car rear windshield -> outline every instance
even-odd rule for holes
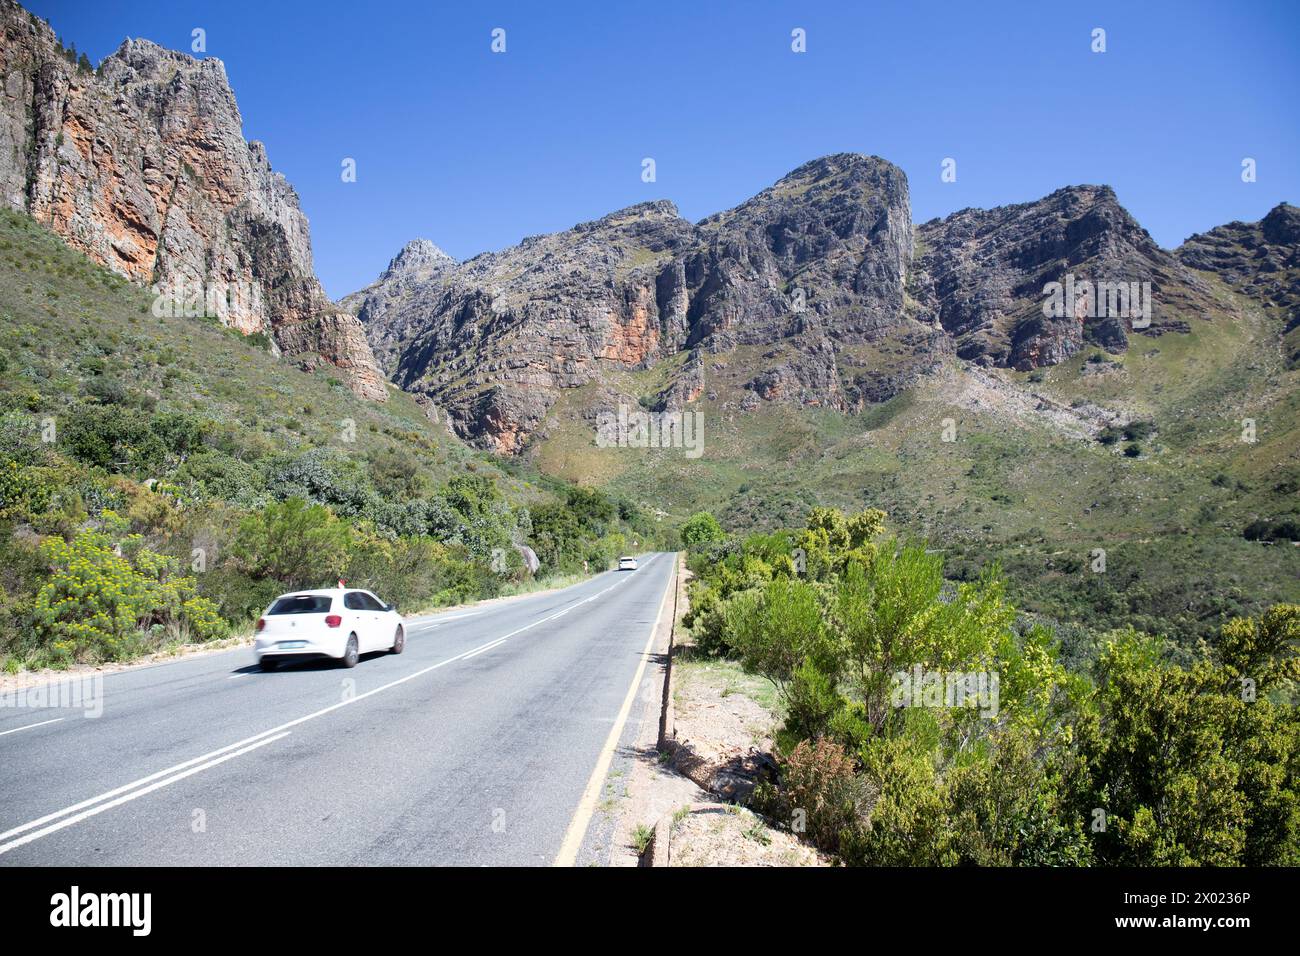
[[[271,615],[325,613],[330,610],[332,599],[329,595],[295,595],[278,598],[267,613]]]

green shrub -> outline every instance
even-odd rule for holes
[[[33,601],[32,618],[40,636],[47,641],[54,663],[91,662],[126,659],[150,648],[147,632],[156,627],[164,635],[175,639],[204,641],[226,635],[227,628],[212,602],[199,595],[193,578],[179,574],[176,560],[144,548],[139,535],[120,536],[126,522],[107,510],[102,515],[103,530],[83,530],[70,542],[50,536],[40,546],[41,557],[53,569]]]
[[[827,739],[802,740],[781,763],[781,789],[778,799],[767,793],[759,796],[759,806],[796,833],[800,833],[817,846],[829,852],[836,852],[844,835],[862,826],[862,815],[867,797],[866,789],[855,771],[854,761],[839,744]]]
[[[679,531],[682,541],[686,548],[693,550],[709,543],[722,540],[725,536],[717,520],[710,512],[702,511],[694,514],[684,522]]]
[[[253,577],[274,579],[286,590],[333,586],[346,569],[350,539],[349,527],[323,506],[309,504],[301,498],[291,498],[248,515],[240,523],[232,547],[232,556],[238,568]]]

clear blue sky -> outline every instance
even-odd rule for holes
[[[317,271],[334,298],[369,283],[407,239],[425,236],[459,259],[574,224],[636,202],[667,197],[691,220],[733,206],[808,159],[839,150],[877,154],[903,167],[910,179],[915,221],[965,208],[1031,200],[1069,183],[1107,183],[1162,246],[1231,219],[1256,220],[1280,200],[1300,203],[1300,2],[945,3],[941,2],[691,2],[479,3],[240,0],[212,4],[167,0],[29,0],[27,5],[97,63],[129,35],[188,51],[195,26],[207,30],[207,54],[223,59],[243,114],[246,137],[265,141],[272,164],[296,186],[311,223]],[[1258,161],[1258,182],[1241,182],[1242,157]],[[807,30],[807,53],[791,53],[791,29]],[[957,159],[957,182],[939,181],[944,157]],[[642,157],[656,159],[657,183],[641,182]],[[507,53],[491,53],[491,30],[506,29]],[[1107,53],[1089,51],[1094,27],[1106,29]],[[357,183],[340,181],[344,157],[357,160]]]

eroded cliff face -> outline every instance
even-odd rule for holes
[[[1059,363],[1088,347],[1122,353],[1136,337],[1186,332],[1190,319],[1232,317],[1236,308],[1204,271],[1216,271],[1251,296],[1284,300],[1293,288],[1295,211],[1281,206],[1260,225],[1223,227],[1172,253],[1159,247],[1105,186],[1066,187],[1038,201],[986,210],[967,209],[913,228],[906,177],[898,168],[876,157],[840,153],[807,163],[742,205],[692,225],[667,201],[642,204],[556,234],[531,238],[515,247],[458,264],[425,241],[408,246],[376,283],[345,300],[358,313],[394,382],[443,406],[460,435],[506,454],[524,450],[563,391],[596,382],[594,403],[618,399],[605,373],[646,368],[685,352],[653,401],[662,410],[712,396],[706,370],[715,366],[741,372],[741,410],[771,402],[854,411],[895,396],[950,361],[1024,370]]]
[[[1172,254],[1160,248],[1120,204],[1109,186],[1067,187],[1034,202],[989,209],[966,209],[916,228],[921,249],[910,289],[919,311],[951,337],[957,356],[979,364],[1023,369],[1058,364],[1091,343],[1116,353],[1125,349],[1132,334],[1154,335],[1186,329],[1185,317],[1222,310],[1207,285]],[[1044,315],[1047,286],[1073,281],[1080,293],[1062,315]],[[1130,301],[1126,309],[1104,300],[1101,284],[1132,289],[1135,282],[1140,295],[1149,289],[1150,299]]]
[[[7,206],[27,212],[91,258],[136,283],[157,288],[184,308],[187,300],[244,332],[266,332],[284,354],[306,368],[329,362],[343,370],[352,389],[368,399],[387,400],[384,380],[356,317],[329,302],[314,274],[308,225],[291,185],[269,165],[263,144],[243,140],[241,116],[220,60],[198,60],[142,40],[128,40],[94,72],[69,62],[50,27],[9,0],[0,0],[0,195]]]
[[[1281,313],[1289,360],[1293,367],[1300,366],[1300,208],[1282,202],[1257,223],[1233,222],[1190,237],[1174,252],[1180,262],[1193,269],[1215,274],[1237,291]]]
[[[792,342],[792,349],[769,349],[754,370],[753,394],[767,399],[841,408],[852,404],[856,386],[843,384],[836,360],[842,347],[875,339],[911,322],[902,311],[912,244],[906,177],[895,166],[874,157],[840,153],[806,164],[741,206],[695,225],[681,217],[671,203],[660,201],[633,206],[564,232],[527,239],[518,246],[460,263],[419,255],[404,268],[405,250],[375,284],[344,300],[360,317],[392,381],[445,407],[459,434],[502,452],[518,451],[563,390],[600,380],[604,369],[643,369],[685,349],[692,354],[658,398],[661,408],[693,400],[701,394],[704,357],[745,346]]]

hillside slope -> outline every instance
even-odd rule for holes
[[[277,592],[347,579],[411,610],[533,586],[534,574],[551,578],[599,568],[631,546],[654,546],[659,529],[624,500],[576,491],[517,462],[498,463],[485,452],[466,447],[411,397],[395,389],[385,404],[358,398],[331,364],[305,371],[273,355],[265,334],[245,335],[215,320],[153,315],[151,295],[85,258],[24,214],[0,209],[0,668],[128,658],[178,640],[207,640],[247,624]]]
[[[1300,417],[1297,413],[1297,210],[1282,204],[1260,223],[1223,226],[1172,251],[1159,248],[1105,186],[1068,187],[1037,201],[989,210],[969,209],[911,228],[905,177],[882,159],[843,154],[808,163],[746,203],[693,226],[666,203],[648,204],[460,264],[444,257],[413,270],[394,269],[349,302],[382,346],[397,383],[435,397],[459,433],[483,446],[524,456],[547,474],[620,491],[674,519],[709,508],[735,529],[793,526],[812,504],[885,507],[897,527],[952,553],[955,573],[970,574],[994,559],[1007,565],[1021,605],[1066,620],[1109,626],[1130,623],[1187,637],[1210,633],[1223,614],[1298,598],[1299,552],[1275,529],[1294,527],[1300,481]],[[701,458],[678,448],[600,447],[597,422],[619,409],[699,412],[705,431]],[[1046,290],[1071,278],[1093,284],[1058,315],[1045,310]],[[1140,291],[1128,311],[1111,311],[1102,282]],[[1107,572],[1091,571],[1098,550],[1108,552]]]
[[[10,0],[0,0],[0,73],[6,80],[0,101],[0,203],[31,215],[99,264],[141,286],[154,286],[171,308],[189,314],[206,314],[246,333],[262,332],[303,367],[334,364],[357,395],[383,402],[388,394],[366,339],[352,315],[330,303],[314,274],[309,227],[292,186],[271,168],[263,143],[244,141],[240,113],[220,59],[196,59],[143,40],[127,40],[95,69],[73,62],[48,25]]]

